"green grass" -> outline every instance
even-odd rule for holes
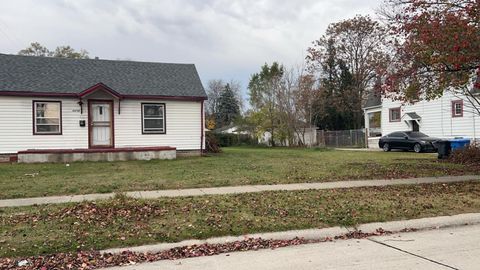
[[[172,242],[194,238],[201,239],[218,236],[312,228],[321,228],[339,225],[352,225],[360,223],[377,222],[473,212],[480,212],[480,182],[467,182],[451,184],[434,184],[323,190],[268,192],[234,195],[216,195],[208,196],[150,200],[136,200],[123,197],[95,203],[52,205],[0,209],[0,257],[14,257],[93,249],[99,250],[108,248],[165,242]]]
[[[103,193],[124,191],[226,186],[235,185],[292,183],[303,182],[318,182],[344,180],[394,178],[432,176],[457,175],[475,173],[473,169],[460,165],[438,162],[435,155],[398,152],[362,152],[313,149],[226,148],[223,153],[205,157],[180,158],[176,160],[135,161],[121,162],[84,162],[72,163],[68,167],[64,164],[0,164],[0,199],[71,194]]]

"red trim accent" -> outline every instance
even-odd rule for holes
[[[73,93],[51,93],[41,92],[21,91],[0,91],[0,96],[12,96],[31,97],[70,97],[77,98],[79,94]]]
[[[201,115],[200,113],[201,119],[201,134],[200,147],[201,155],[203,154],[203,150],[204,132],[204,102],[202,99],[201,104]]]
[[[78,95],[81,99],[82,98],[87,95],[88,95],[97,91],[104,91],[117,98],[122,98],[122,95],[115,91],[113,89],[102,83],[98,83],[94,85],[79,93]]]
[[[123,95],[122,97],[125,99],[153,99],[170,100],[189,101],[202,101],[207,99],[206,97],[190,96],[171,96],[151,95]]]
[[[43,136],[47,135],[63,135],[63,123],[62,114],[63,116],[62,109],[62,101],[54,100],[32,100],[32,129],[33,135],[39,135]],[[46,102],[59,103],[60,105],[60,122],[59,129],[60,129],[58,133],[40,133],[36,132],[35,126],[36,124],[35,105],[36,102]]]
[[[165,151],[176,150],[176,147],[164,146],[159,146],[155,147],[138,147],[116,148],[105,148],[83,149],[31,149],[23,151],[18,151],[18,154],[39,154],[60,153],[67,153],[65,154],[74,153],[97,153],[120,152],[129,152],[152,151]]]
[[[464,108],[463,104],[463,100],[453,100],[455,101],[451,101],[451,106],[452,118],[464,117],[463,116]],[[456,104],[460,104],[461,106],[461,112],[460,114],[456,114],[455,106]]]
[[[0,96],[10,96],[33,97],[66,97],[79,98],[79,94],[75,93],[62,93],[60,92],[56,93],[42,92],[20,91],[0,91]],[[195,96],[175,96],[153,95],[121,95],[119,94],[122,99],[153,99],[168,100],[191,101],[198,101],[207,100],[207,97]]]
[[[401,107],[396,107],[398,108],[390,108],[389,111],[389,122],[400,122],[401,120]],[[397,120],[392,120],[392,111],[397,111],[398,109],[399,115],[399,119]]]
[[[9,159],[10,162],[14,163],[18,162],[18,155],[16,154],[12,155],[11,155]]]
[[[114,104],[113,100],[88,99],[88,142],[89,148],[98,148],[100,149],[115,148],[114,116]],[[110,108],[111,118],[111,145],[107,146],[108,145],[96,146],[92,145],[92,127],[91,104],[93,103],[109,103],[111,104]]]

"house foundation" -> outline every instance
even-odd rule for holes
[[[118,161],[141,160],[168,159],[176,159],[176,148],[172,147],[145,147],[143,148],[125,148],[103,149],[61,149],[39,150],[34,150],[18,151],[18,163],[64,163],[84,161]]]

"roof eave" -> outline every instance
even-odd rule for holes
[[[69,98],[82,98],[76,93],[70,93],[54,92],[56,93],[48,92],[42,92],[20,91],[0,91],[0,96],[25,97],[46,97]],[[208,99],[204,96],[175,96],[153,95],[121,95],[122,99],[149,99],[168,100],[191,101],[203,101]]]
[[[364,110],[377,108],[381,108],[382,106],[382,104],[378,105],[365,107],[362,109]]]

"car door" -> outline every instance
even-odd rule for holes
[[[389,141],[390,147],[391,148],[397,149],[402,148],[402,133],[400,132],[394,132],[387,137],[389,137]]]
[[[399,148],[404,149],[412,149],[413,147],[414,141],[405,133],[401,133],[400,138],[401,138],[399,144]]]

